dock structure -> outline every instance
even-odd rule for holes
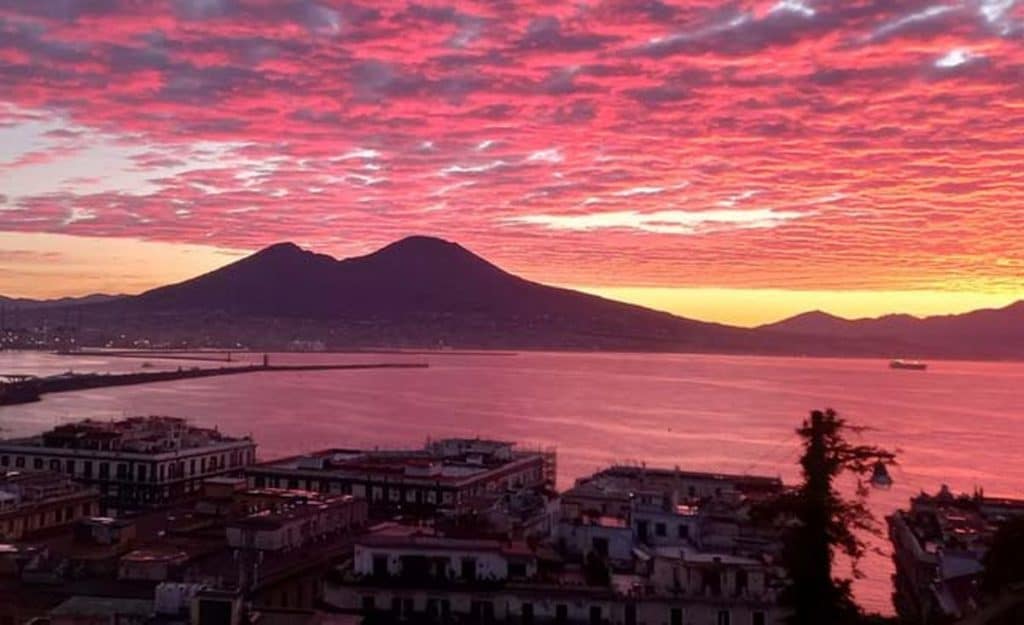
[[[230,367],[180,369],[169,371],[97,374],[99,373],[64,374],[47,377],[21,376],[0,376],[0,406],[38,401],[45,394],[178,380],[263,372],[299,372],[386,369],[416,369],[429,367],[427,363],[378,363],[356,364],[286,365],[272,365],[265,359],[264,364]]]

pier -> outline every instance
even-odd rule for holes
[[[417,369],[429,367],[426,363],[325,364],[313,365],[272,365],[266,362],[262,364],[231,367],[178,369],[170,371],[115,373],[101,374],[97,373],[65,374],[47,377],[15,376],[0,376],[0,406],[27,403],[38,401],[46,394],[112,387],[240,374],[267,372],[299,372],[392,369]]]

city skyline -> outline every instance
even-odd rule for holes
[[[98,291],[133,293],[212,270],[266,245],[286,240],[339,257],[364,254],[411,233],[455,240],[515,274],[699,318],[751,326],[813,308],[853,317],[891,313],[939,314],[1007,304],[1021,297],[1024,214],[1015,205],[1024,181],[1015,171],[1024,150],[1019,132],[1024,6],[1011,0],[891,3],[738,2],[729,5],[608,2],[575,4],[254,2],[191,0],[144,6],[112,0],[104,3],[0,4],[0,76],[7,88],[0,98],[0,294],[49,298]]]

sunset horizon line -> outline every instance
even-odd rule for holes
[[[192,272],[163,280],[153,279],[134,288],[91,289],[39,292],[0,289],[0,297],[12,300],[51,301],[99,296],[116,297],[133,297],[153,289],[185,281],[220,269],[271,248],[292,245],[306,252],[328,256],[338,261],[362,257],[409,239],[432,239],[455,245],[508,273],[544,285],[569,289],[693,320],[749,328],[767,326],[802,315],[821,313],[846,321],[863,321],[895,316],[908,316],[918,319],[965,314],[978,311],[1003,309],[1024,300],[1024,294],[914,289],[871,290],[863,289],[799,289],[775,287],[710,287],[690,285],[601,285],[554,282],[508,268],[455,239],[440,235],[415,232],[400,236],[356,254],[338,255],[312,243],[289,237],[251,249],[216,248],[219,257]],[[878,308],[874,301],[880,298],[905,304]],[[734,314],[739,310],[761,313],[745,317]],[[761,306],[760,311],[750,311],[749,306]]]

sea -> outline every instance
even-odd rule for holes
[[[26,436],[70,420],[145,415],[177,415],[231,434],[250,434],[257,440],[259,457],[267,459],[328,447],[378,447],[421,446],[429,437],[476,436],[514,440],[528,446],[557,448],[559,488],[612,463],[777,476],[790,483],[799,480],[797,428],[811,409],[832,408],[861,430],[853,440],[884,446],[898,454],[891,489],[871,491],[869,504],[884,529],[884,518],[921,491],[935,492],[944,484],[954,490],[1024,498],[1024,405],[1024,363],[934,361],[926,372],[891,370],[883,360],[623,353],[401,353],[270,354],[271,364],[417,362],[430,368],[258,373],[54,394],[35,404],[0,407],[0,437]],[[118,372],[226,365],[216,362],[50,354],[39,352],[0,352],[0,374],[57,374],[67,372]],[[854,582],[857,601],[871,610],[891,614],[891,556],[887,539],[877,537],[862,565],[864,577]],[[235,361],[259,361],[263,354],[235,354]]]

